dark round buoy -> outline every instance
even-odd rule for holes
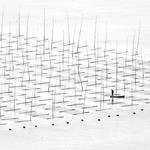
[[[37,127],[37,125],[34,126]]]
[[[10,131],[13,129],[9,128],[9,132]]]
[[[116,114],[117,117],[119,117],[119,114]]]
[[[26,128],[24,125],[23,128]]]
[[[52,126],[54,126],[54,123],[52,123]]]
[[[81,119],[82,123],[84,120],[85,119]]]
[[[142,112],[144,109],[141,109]]]
[[[66,122],[66,124],[69,124],[69,122]]]
[[[110,117],[110,115],[107,116]]]
[[[102,120],[98,119],[96,120],[100,121]]]
[[[133,114],[136,114],[134,111]]]

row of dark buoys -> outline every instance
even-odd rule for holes
[[[108,115],[107,117],[110,118],[112,116]],[[117,117],[119,117],[119,114],[116,114]]]
[[[23,126],[24,130],[26,127],[27,126]],[[10,131],[13,129],[9,128],[9,132]],[[36,125],[33,127],[37,128],[37,125]]]
[[[66,124],[70,124],[69,120],[68,122],[67,120]],[[109,115],[106,117],[110,118],[112,116]],[[102,120],[98,118],[97,121],[101,121]],[[85,121],[83,120],[85,119],[81,119],[81,122]],[[9,127],[9,131],[12,131],[11,127],[10,129]],[[136,113],[137,112],[133,112],[134,116]],[[119,114],[116,114],[117,117],[119,117]],[[56,124],[52,123],[52,127],[53,126]],[[26,127],[27,126],[23,126],[24,130]],[[139,110],[144,111],[143,107],[142,109]],[[33,126],[36,128],[37,128],[37,125]]]

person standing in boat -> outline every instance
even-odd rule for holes
[[[114,100],[114,96],[113,98],[114,94],[114,90],[111,89],[112,102],[113,104]]]

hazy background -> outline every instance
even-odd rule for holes
[[[56,18],[55,19],[55,33],[56,37],[61,36],[62,30],[66,30],[67,26],[66,19],[68,15],[70,19],[70,30],[71,36],[73,35],[74,27],[77,26],[77,33],[79,27],[81,23],[81,17],[83,17],[83,39],[85,38],[92,42],[93,36],[95,18],[97,15],[98,21],[97,28],[99,40],[104,42],[106,25],[107,23],[108,37],[109,40],[115,43],[116,40],[118,40],[119,46],[124,47],[127,39],[132,43],[133,35],[135,31],[136,37],[138,33],[139,24],[141,24],[140,49],[142,47],[145,58],[149,53],[150,41],[150,1],[148,0],[0,0],[1,10],[3,9],[5,14],[4,18],[4,22],[6,29],[9,23],[13,24],[17,24],[18,12],[20,12],[21,18],[22,32],[24,31],[27,15],[30,15],[30,32],[33,32],[37,34],[37,30],[42,32],[43,23],[43,19],[44,9],[45,9],[47,36],[50,36],[50,30],[52,17]]]

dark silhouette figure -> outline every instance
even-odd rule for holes
[[[113,99],[114,94],[114,90],[111,90],[112,102],[113,104],[114,101],[114,97]]]
[[[114,94],[114,90],[111,90],[112,97]]]

